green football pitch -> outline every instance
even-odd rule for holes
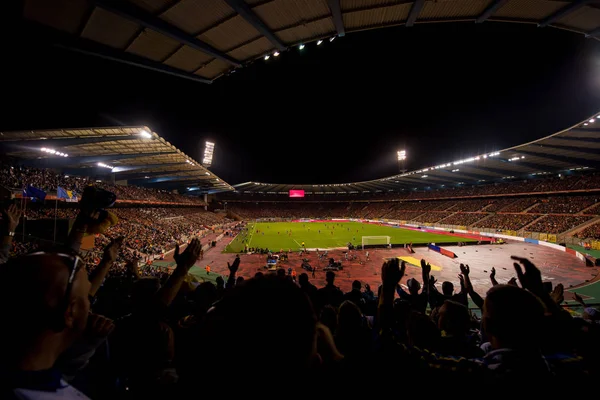
[[[413,243],[414,244],[433,243],[437,244],[474,241],[476,240],[450,235],[430,233],[381,225],[352,222],[332,222],[271,222],[251,223],[225,248],[225,252],[238,253],[244,249],[245,244],[252,248],[268,248],[277,251],[281,249],[287,249],[297,250],[301,248],[303,241],[307,248],[316,248],[323,249],[327,248],[344,247],[350,242],[356,246],[362,245],[362,236],[390,236],[390,243],[395,244]],[[385,244],[385,241],[373,241],[372,244]]]

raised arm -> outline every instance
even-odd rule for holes
[[[90,274],[89,278],[91,285],[89,295],[93,297],[97,292],[111,267],[116,260],[123,243],[124,238],[120,237],[112,241],[105,247],[103,258],[94,270]]]
[[[181,255],[177,244],[176,247],[174,256],[177,266],[173,273],[157,293],[156,298],[160,305],[167,307],[170,305],[178,293],[185,278],[190,268],[194,265],[198,258],[200,253],[201,245],[199,239],[193,239]]]
[[[7,208],[2,211],[3,222],[2,231],[2,240],[0,244],[0,264],[6,263],[9,257],[10,250],[17,226],[18,226],[21,215],[21,211],[16,204],[12,204]]]
[[[381,295],[379,296],[379,300],[376,325],[379,333],[380,333],[394,326],[393,306],[395,290],[405,271],[405,264],[400,265],[399,259],[394,257],[384,262],[381,269],[382,282]]]
[[[495,277],[496,273],[495,269],[496,268],[492,267],[490,275],[490,279],[492,284],[492,286],[498,285],[498,282]]]
[[[461,263],[461,271],[464,281],[464,286],[466,291],[469,295],[475,304],[481,309],[483,308],[484,299],[475,291],[469,277],[470,269],[468,265],[463,266]]]

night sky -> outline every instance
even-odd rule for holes
[[[276,59],[262,60],[207,85],[45,46],[36,45],[26,36],[12,40],[4,50],[0,83],[4,97],[0,130],[129,125],[146,125],[197,160],[201,160],[204,141],[210,139],[216,143],[213,171],[231,184],[252,181],[279,183],[338,183],[379,178],[397,173],[396,151],[405,147],[408,153],[407,169],[416,169],[526,142],[565,128],[600,110],[600,43],[577,34],[550,28],[488,22],[478,25],[471,23],[429,24],[352,33],[317,47],[313,42],[302,51],[292,48]]]

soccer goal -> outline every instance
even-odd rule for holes
[[[391,237],[389,236],[362,236],[362,249],[364,250],[365,246],[382,246],[386,245],[389,246]]]

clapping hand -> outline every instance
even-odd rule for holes
[[[16,229],[19,223],[21,215],[21,211],[16,204],[12,204],[7,208],[2,211],[2,215],[4,222],[5,220],[6,228],[7,232],[14,232]]]
[[[523,288],[528,290],[537,295],[541,295],[544,291],[541,277],[541,273],[539,269],[529,260],[525,258],[515,256],[511,256],[511,259],[516,260],[522,265],[515,263],[513,264],[519,280]],[[524,267],[525,271],[522,270],[521,265]]]
[[[199,239],[193,239],[190,243],[186,248],[183,253],[180,254],[180,250],[179,245],[176,245],[174,256],[176,262],[178,267],[181,266],[187,270],[189,270],[195,263],[199,257],[201,249],[201,245]]]
[[[104,250],[104,257],[103,255],[104,260],[109,261],[107,262],[112,262],[116,261],[120,250],[122,246],[124,241],[124,237],[120,237],[113,240],[108,244]]]

